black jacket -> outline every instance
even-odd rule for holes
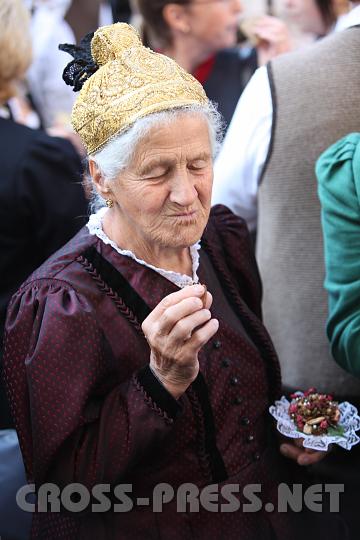
[[[12,295],[28,276],[35,269],[55,251],[70,239],[84,224],[87,213],[87,203],[81,183],[81,161],[71,143],[63,139],[50,137],[41,131],[33,130],[9,120],[0,118],[0,342],[1,344],[7,304]],[[4,426],[2,420],[1,393],[0,389],[0,428]]]
[[[239,99],[245,87],[257,68],[257,54],[255,49],[246,49],[232,48],[223,50],[216,55],[214,66],[209,76],[203,85],[209,99],[217,103],[219,112],[222,114],[227,129],[231,120]]]

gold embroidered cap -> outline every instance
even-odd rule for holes
[[[77,80],[81,89],[72,111],[71,121],[75,130],[80,136],[90,155],[102,147],[114,136],[127,130],[138,119],[153,113],[194,104],[203,104],[207,102],[205,91],[199,82],[191,75],[187,73],[172,59],[144,47],[136,30],[131,26],[124,23],[118,23],[99,28],[92,37],[91,44],[92,68],[84,65]],[[73,70],[77,61],[76,57],[69,65]],[[60,46],[62,50],[69,52],[70,46]]]

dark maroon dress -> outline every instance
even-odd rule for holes
[[[149,347],[141,331],[141,322],[163,297],[178,289],[175,285],[154,271],[119,253],[83,228],[76,236],[32,275],[12,299],[7,318],[4,363],[7,386],[29,480],[39,486],[47,482],[57,484],[61,488],[77,481],[90,489],[97,484],[131,484],[132,510],[127,512],[108,511],[104,513],[85,511],[75,514],[64,509],[59,513],[35,513],[33,523],[33,538],[57,540],[101,539],[160,539],[261,540],[297,538],[287,514],[269,513],[263,509],[256,512],[211,512],[200,507],[198,511],[176,511],[176,500],[165,504],[162,512],[153,512],[152,497],[154,485],[165,483],[175,489],[187,482],[198,486],[237,484],[242,489],[249,484],[261,484],[261,499],[265,502],[274,500],[278,483],[287,477],[267,408],[280,392],[280,374],[278,361],[269,337],[260,320],[261,286],[245,223],[224,207],[218,206],[213,209],[201,242],[199,277],[213,295],[212,315],[220,321],[219,331],[199,354],[201,373],[185,394],[176,402],[149,370]],[[150,506],[136,504],[137,498],[150,498]],[[239,494],[241,502],[250,502]]]

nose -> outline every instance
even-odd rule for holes
[[[180,206],[185,207],[191,207],[191,206],[197,198],[198,194],[194,184],[194,179],[185,171],[182,173],[180,173],[174,177],[171,187],[170,197],[170,201]]]

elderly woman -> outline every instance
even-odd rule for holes
[[[210,212],[212,158],[216,145],[218,115],[206,97],[201,85],[170,59],[146,49],[130,26],[121,23],[100,29],[80,47],[64,47],[75,55],[65,74],[66,80],[81,90],[73,111],[73,123],[88,150],[90,172],[101,208],[78,235],[33,274],[13,298],[8,314],[5,357],[6,378],[29,480],[38,488],[40,511],[34,516],[33,537],[57,539],[223,538],[242,539],[298,538],[286,514],[266,513],[262,506],[243,512],[239,507],[261,483],[261,498],[278,503],[274,495],[279,479],[285,480],[284,462],[269,421],[268,406],[279,393],[280,377],[277,357],[260,319],[260,283],[245,224],[220,205]],[[307,453],[289,443],[283,451],[302,464],[320,460],[322,453]],[[61,490],[61,504],[56,504],[60,491],[52,492],[46,513],[42,484]],[[68,494],[81,483],[81,493],[71,501]],[[214,490],[223,491],[214,510]],[[93,500],[84,500],[84,489],[93,494]],[[247,498],[241,492],[249,483]]]

